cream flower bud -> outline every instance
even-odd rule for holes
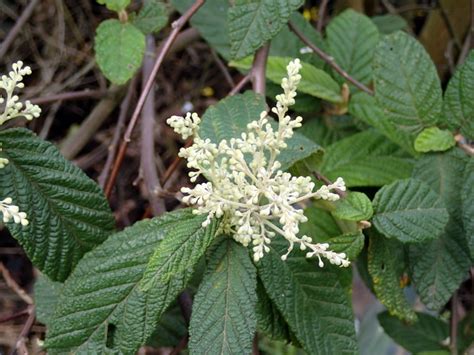
[[[0,201],[0,211],[3,216],[3,222],[6,223],[13,219],[14,223],[20,224],[24,226],[29,224],[26,213],[20,211],[18,206],[12,204],[12,198],[8,197]]]

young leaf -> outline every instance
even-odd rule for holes
[[[383,38],[377,46],[374,58],[374,72],[375,94],[376,99],[383,109],[386,116],[401,130],[409,132],[413,135],[417,134],[424,128],[434,126],[441,120],[442,98],[440,81],[434,64],[420,42],[404,32],[396,32]]]
[[[406,20],[402,17],[398,15],[388,14],[384,15],[371,17],[372,22],[376,25],[378,29],[381,34],[390,34],[397,31],[404,30],[408,28],[408,24]]]
[[[393,142],[397,144],[407,152],[414,156],[418,155],[413,146],[413,137],[407,132],[398,129],[396,125],[386,116],[381,106],[377,102],[375,98],[364,92],[358,92],[351,97],[349,105],[349,111],[353,116],[375,128],[381,133]]]
[[[220,0],[206,0],[204,4],[192,17],[190,21],[192,27],[197,29],[202,37],[222,56],[226,59],[230,59],[230,42],[228,34],[227,14],[229,7],[229,2]],[[191,7],[195,0],[171,0],[172,5],[181,13],[183,13]]]
[[[416,138],[414,144],[415,150],[418,152],[422,152],[424,153],[434,151],[445,151],[453,147],[456,143],[453,135],[450,131],[446,130],[442,130],[436,127],[431,127],[423,130]]]
[[[241,133],[247,130],[247,124],[259,118],[261,112],[266,110],[266,105],[263,97],[253,92],[249,91],[242,94],[237,94],[219,101],[216,105],[209,107],[203,115],[199,133],[202,138],[208,138],[213,142],[217,144],[224,139],[228,141],[233,138],[241,137]],[[294,136],[287,140],[288,147],[281,152],[279,159],[283,169],[287,169],[300,160],[322,155],[322,149],[310,140],[295,131]]]
[[[105,76],[114,84],[123,84],[128,81],[142,64],[145,48],[145,35],[133,25],[129,23],[122,23],[118,20],[114,19],[110,19],[102,22],[96,31],[95,44],[96,57],[98,65]]]
[[[312,96],[320,98],[333,103],[340,103],[344,101],[341,95],[341,88],[333,78],[324,71],[315,67],[310,64],[302,62],[302,67],[299,73],[302,77],[298,86],[298,92],[306,93]],[[292,59],[287,57],[276,57],[270,56],[267,61],[266,72],[266,77],[273,82],[277,84],[280,84],[283,77],[287,75],[286,67]],[[230,65],[241,69],[250,69],[253,61],[252,57],[248,57],[241,60],[231,62]]]
[[[395,182],[380,189],[375,196],[373,203],[375,214],[373,218],[374,224],[378,231],[382,233],[389,238],[394,238],[404,243],[417,242],[421,242],[435,239],[440,236],[449,219],[449,215],[443,202],[439,195],[435,192],[426,184],[421,181],[413,179],[408,179]]]
[[[402,286],[400,284],[400,280],[405,270],[405,252],[403,246],[400,242],[394,240],[390,240],[377,233],[370,234],[370,240],[368,252],[368,270],[373,281],[373,286],[378,299],[388,310],[390,314],[407,321],[412,322],[416,320],[416,315],[406,298],[404,294]]]
[[[145,0],[142,8],[132,22],[133,25],[145,34],[155,33],[160,31],[164,27],[165,27],[168,21],[168,9],[166,4],[161,0]]]
[[[98,3],[106,6],[109,10],[117,12],[119,12],[126,9],[126,7],[130,4],[131,0],[97,0]]]
[[[272,0],[236,0],[229,9],[228,14],[228,23],[229,35],[231,46],[231,58],[242,58],[253,53],[266,42],[274,37],[286,24],[291,14],[303,4],[304,0],[284,0],[276,2]]]
[[[364,84],[369,84],[372,80],[372,62],[375,48],[379,40],[379,34],[377,28],[369,18],[351,9],[348,9],[333,19],[329,24],[326,30],[327,34],[327,39],[331,55],[340,66],[344,70],[353,77]],[[339,79],[339,75],[334,76]]]
[[[11,197],[20,210],[26,212],[30,225],[21,226],[12,222],[7,224],[9,230],[20,243],[35,266],[53,280],[61,281],[65,279],[85,253],[104,241],[114,228],[114,219],[107,202],[101,190],[95,182],[87,177],[82,171],[63,157],[54,145],[39,138],[28,129],[11,129],[0,132],[1,155],[9,160],[0,175],[0,190],[5,197]]]
[[[271,246],[271,250],[257,265],[260,277],[268,294],[288,323],[292,331],[308,353],[321,354],[353,354],[357,353],[352,311],[347,293],[341,282],[342,274],[347,271],[327,265],[323,268],[318,268],[315,262],[305,258],[303,253],[295,251],[293,255],[283,262],[280,257],[286,248],[285,244],[275,239]]]
[[[190,339],[189,346],[192,354],[207,354],[211,352],[217,354],[243,354],[252,352],[252,343],[256,327],[255,307],[257,302],[256,286],[257,288],[256,270],[246,249],[228,237],[224,237],[210,254],[206,272],[203,280],[194,299],[192,316],[190,323]]]
[[[366,130],[368,131],[358,133],[337,142],[327,147],[321,167],[321,172],[331,180],[335,180],[338,177],[343,177],[347,186],[351,187],[356,186],[379,186],[390,183],[398,179],[409,177],[412,169],[412,163],[410,159],[404,158],[402,153],[398,147],[387,141],[384,137],[374,130]]]
[[[474,195],[474,159],[470,158],[466,166],[462,186],[462,208],[463,222],[468,242],[470,252],[471,260],[474,260]]]
[[[160,282],[146,293],[139,286],[151,257],[162,240],[176,237],[176,230],[182,230],[181,226],[201,223],[206,217],[193,215],[191,210],[185,209],[169,213],[157,218],[140,222],[110,237],[100,246],[85,256],[65,283],[58,305],[47,333],[46,346],[50,354],[71,352],[78,353],[105,353],[109,351],[119,353],[134,353],[154,331],[160,317],[177,296],[185,287],[193,272],[192,268],[184,269],[166,282]],[[186,233],[192,234],[196,240],[204,236],[191,230]],[[214,229],[215,225],[208,228]]]
[[[37,320],[47,326],[49,326],[50,322],[54,314],[55,308],[58,302],[58,300],[62,291],[63,285],[62,283],[52,281],[48,278],[42,274],[39,274],[34,286],[34,299],[36,315]]]
[[[368,197],[364,193],[358,192],[351,192],[344,198],[339,200],[335,202],[336,208],[332,213],[336,218],[353,221],[367,220],[371,218],[373,214],[372,204]]]
[[[474,60],[474,51],[471,51],[464,64],[459,68],[451,79],[445,92],[443,110],[444,108],[444,115],[451,128],[456,129],[460,128],[462,134],[472,140],[474,140]]]
[[[378,314],[379,321],[386,333],[391,337],[399,344],[412,353],[419,353],[423,352],[447,350],[446,342],[449,336],[449,328],[447,323],[437,318],[427,314],[421,313],[417,313],[418,321],[413,324],[407,324],[385,312]]]

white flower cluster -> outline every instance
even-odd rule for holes
[[[8,197],[1,201],[0,202],[0,211],[3,215],[3,222],[8,223],[12,218],[15,223],[25,226],[29,224],[26,213],[20,212],[18,206],[12,204],[12,199]]]
[[[0,124],[17,117],[25,117],[28,121],[35,117],[39,117],[41,110],[38,105],[33,105],[29,100],[24,103],[19,102],[19,97],[13,93],[16,88],[24,88],[23,77],[31,74],[31,70],[29,66],[23,67],[23,61],[19,61],[12,65],[12,69],[8,75],[2,75],[0,82],[0,89],[5,90],[6,98],[0,97],[0,105],[4,103],[4,108],[3,113],[0,114]]]
[[[208,225],[213,218],[223,218],[222,224],[224,232],[233,234],[234,239],[246,246],[253,244],[254,261],[259,261],[269,250],[270,241],[278,234],[284,237],[289,243],[288,252],[281,257],[284,261],[297,243],[301,250],[307,250],[307,257],[316,256],[319,260],[319,266],[324,266],[321,256],[328,259],[330,263],[345,267],[350,264],[344,253],[336,253],[330,250],[328,243],[313,243],[311,238],[307,236],[298,237],[299,224],[307,221],[302,209],[297,206],[299,202],[312,198],[335,201],[340,197],[331,191],[337,189],[345,191],[343,178],[338,178],[334,184],[323,186],[313,193],[315,185],[309,177],[296,177],[280,169],[281,165],[277,158],[281,150],[287,147],[286,140],[292,137],[294,129],[301,126],[302,118],[297,116],[294,120],[287,114],[289,106],[295,104],[296,89],[301,77],[299,73],[301,66],[299,59],[295,59],[287,65],[288,77],[282,80],[283,93],[276,97],[276,106],[271,110],[278,116],[278,129],[274,128],[269,120],[267,112],[262,112],[259,119],[248,124],[246,132],[242,133],[240,138],[221,141],[218,145],[199,137],[199,124],[201,120],[196,113],[189,114],[185,117],[173,116],[167,120],[168,124],[185,138],[193,134],[194,140],[192,147],[180,149],[179,155],[187,160],[187,166],[193,170],[189,174],[193,183],[202,173],[209,182],[199,184],[192,188],[181,188],[185,195],[183,202],[195,205],[195,214],[208,214],[203,226]]]
[[[24,103],[19,102],[19,97],[13,94],[16,88],[24,88],[23,77],[31,74],[31,69],[28,65],[24,67],[22,61],[18,61],[12,65],[12,69],[8,75],[2,75],[0,81],[0,89],[4,90],[5,97],[0,97],[0,105],[3,105],[3,111],[0,115],[0,125],[11,119],[18,117],[24,117],[28,120],[39,117],[41,110],[38,105],[33,105],[29,100]],[[26,213],[20,211],[18,206],[12,204],[12,199],[8,197],[0,201],[0,212],[3,216],[3,222],[8,223],[12,218],[15,223],[25,226],[29,224]],[[9,162],[7,158],[0,157],[0,169],[5,167]]]

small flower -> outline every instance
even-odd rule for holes
[[[29,224],[26,213],[20,212],[18,206],[12,204],[12,198],[8,197],[0,201],[0,211],[3,215],[3,222],[6,223],[13,219],[14,223],[20,224],[24,226]]]
[[[296,89],[301,77],[299,73],[302,64],[296,58],[287,65],[288,76],[282,80],[283,93],[276,96],[276,106],[271,110],[279,117],[277,130],[270,124],[267,112],[262,112],[257,120],[247,124],[247,131],[242,133],[240,138],[222,141],[217,145],[206,139],[199,138],[199,128],[200,118],[195,114],[187,114],[186,117],[173,116],[167,120],[168,124],[185,139],[190,136],[194,136],[194,143],[190,147],[180,149],[179,156],[187,159],[187,166],[193,170],[188,174],[193,182],[201,175],[205,176],[209,182],[198,184],[193,188],[182,188],[184,202],[195,206],[194,214],[208,214],[202,226],[207,226],[213,218],[223,218],[222,227],[225,232],[233,235],[234,239],[245,246],[252,246],[255,261],[260,260],[270,249],[268,245],[277,234],[283,236],[289,243],[288,252],[281,257],[284,261],[297,243],[301,250],[308,250],[306,257],[318,257],[320,267],[325,266],[321,258],[325,258],[335,265],[346,267],[350,264],[344,253],[336,253],[330,250],[327,243],[313,243],[311,238],[307,236],[298,237],[300,223],[306,222],[307,218],[299,206],[299,202],[312,198],[334,201],[340,197],[333,190],[345,190],[344,180],[340,177],[332,184],[323,186],[313,193],[315,186],[310,177],[296,177],[287,172],[280,170],[281,164],[277,159],[281,150],[287,147],[286,140],[292,137],[295,128],[301,127],[302,117],[292,118],[287,114],[289,107],[295,103]]]
[[[0,89],[5,90],[6,97],[0,97],[0,104],[4,104],[4,108],[3,113],[0,114],[0,124],[17,117],[24,117],[28,120],[32,120],[34,118],[39,117],[41,110],[39,106],[32,104],[29,100],[24,103],[19,102],[19,97],[13,94],[16,88],[24,88],[23,77],[32,74],[30,66],[24,66],[22,61],[12,64],[12,69],[8,75],[3,75],[0,80]]]

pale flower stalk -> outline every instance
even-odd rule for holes
[[[23,80],[25,76],[31,74],[31,68],[28,66],[24,66],[22,61],[18,61],[12,65],[12,69],[8,75],[2,75],[0,81],[0,89],[3,89],[3,96],[0,96],[0,106],[3,107],[3,111],[0,115],[0,125],[12,119],[19,117],[23,117],[29,120],[40,116],[41,110],[38,105],[33,105],[29,100],[24,103],[19,102],[19,97],[13,93],[17,89],[24,88]],[[3,216],[3,222],[6,223],[12,220],[15,223],[25,226],[29,224],[26,213],[20,211],[19,207],[13,204],[12,198],[8,197],[0,201],[0,211]],[[8,163],[8,159],[0,156],[0,169],[5,167]],[[0,147],[0,152],[3,150]]]
[[[299,59],[295,59],[288,64],[287,69],[288,76],[282,80],[283,93],[276,96],[276,106],[271,110],[278,117],[278,128],[274,129],[269,120],[268,113],[264,111],[260,115],[259,119],[248,124],[247,131],[242,133],[240,138],[224,140],[217,144],[199,136],[199,125],[201,120],[196,113],[188,113],[185,117],[171,116],[166,122],[183,138],[194,137],[193,145],[187,148],[181,148],[179,155],[187,160],[187,166],[194,171],[189,172],[190,180],[194,183],[201,174],[209,181],[197,185],[193,188],[184,187],[181,191],[185,194],[183,202],[195,206],[194,214],[208,214],[203,226],[207,226],[213,218],[222,218],[221,226],[224,232],[233,235],[234,239],[245,246],[252,245],[254,260],[258,262],[269,250],[269,244],[276,235],[282,235],[289,243],[288,252],[281,257],[284,261],[297,244],[301,250],[306,250],[306,257],[318,257],[320,267],[324,266],[323,258],[338,266],[347,267],[350,263],[345,254],[331,251],[328,243],[313,243],[312,239],[305,235],[298,237],[300,223],[308,221],[299,203],[310,198],[336,201],[340,196],[333,191],[337,189],[342,191],[346,189],[343,179],[339,178],[333,183],[314,191],[315,186],[310,177],[296,177],[287,172],[282,171],[278,156],[287,145],[285,141],[293,136],[293,129],[301,127],[302,117],[292,119],[287,113],[289,107],[295,103],[296,90],[301,77],[299,73],[301,66]]]

